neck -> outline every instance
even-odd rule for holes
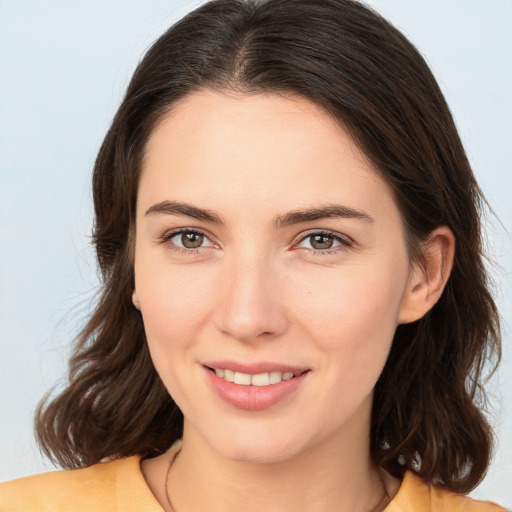
[[[169,471],[168,492],[175,512],[187,512],[193,510],[221,510],[227,512],[237,512],[242,509],[246,512],[259,512],[271,510],[282,512],[300,511],[315,512],[345,511],[358,512],[369,512],[382,502],[385,491],[392,496],[399,485],[387,475],[379,475],[371,463],[367,438],[359,433],[355,438],[349,435],[341,439],[331,438],[325,439],[304,450],[290,460],[259,464],[235,461],[224,457],[211,448],[193,427],[186,424],[181,451]]]

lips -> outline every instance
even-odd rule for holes
[[[221,399],[229,404],[242,409],[251,410],[260,410],[271,407],[289,396],[299,389],[310,373],[310,369],[271,363],[237,363],[226,361],[207,362],[203,366],[209,383],[215,392]]]

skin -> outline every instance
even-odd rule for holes
[[[136,223],[134,304],[142,312],[150,353],[161,379],[185,416],[183,447],[169,474],[168,489],[175,510],[268,511],[369,511],[383,495],[382,484],[369,459],[369,432],[373,389],[386,361],[397,325],[421,318],[439,298],[453,263],[454,237],[445,226],[434,231],[424,268],[410,265],[402,220],[390,188],[347,134],[323,109],[303,98],[270,94],[242,95],[202,90],[183,98],[158,124],[148,142],[139,186]],[[271,407],[258,411],[244,410],[222,401],[205,380],[204,362],[220,359],[244,362],[269,361],[309,368],[307,378],[295,392]],[[325,218],[276,227],[275,219],[295,209],[319,207],[329,204],[343,205],[369,218]],[[143,473],[156,498],[167,508],[164,486],[169,459],[167,454],[142,462]],[[147,210],[165,201],[177,201],[212,211],[223,221],[222,225],[186,216]],[[181,234],[172,237],[172,230],[193,228],[205,234],[194,239],[200,246],[194,251],[184,246]],[[383,472],[384,483],[391,496],[398,489],[399,483]],[[341,238],[341,243],[327,234],[320,245],[310,236],[327,231]]]

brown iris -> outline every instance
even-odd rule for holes
[[[202,244],[205,236],[199,233],[192,232],[182,233],[181,239],[182,245],[186,248],[192,249],[200,247]]]
[[[316,249],[323,250],[331,248],[333,244],[333,239],[331,236],[325,235],[313,235],[310,237],[311,241],[311,246]]]

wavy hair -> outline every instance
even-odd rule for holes
[[[392,24],[356,0],[215,0],[202,5],[175,24],[152,45],[137,68],[96,159],[93,176],[95,218],[94,243],[103,281],[96,309],[76,341],[66,388],[57,397],[45,396],[36,413],[36,430],[41,449],[62,467],[83,467],[103,460],[138,454],[148,458],[163,452],[182,434],[183,417],[155,371],[147,347],[141,315],[130,302],[135,280],[132,255],[137,189],[145,146],[157,122],[184,96],[200,89],[230,90],[249,94],[267,92],[300,95],[325,108],[349,133],[391,186],[403,218],[411,261],[421,261],[421,244],[436,227],[446,224],[453,232],[457,242],[453,271],[439,302],[420,320],[397,328],[390,355],[375,390],[371,424],[371,455],[375,465],[400,478],[407,468],[429,482],[459,492],[467,492],[477,485],[487,470],[492,446],[492,431],[482,411],[482,375],[487,360],[500,360],[499,321],[484,263],[480,219],[485,201],[474,177],[447,104],[429,68],[415,47]]]

